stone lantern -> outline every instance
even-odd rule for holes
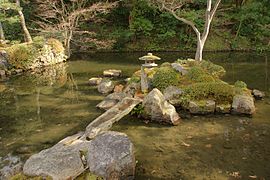
[[[141,70],[141,91],[144,92],[148,92],[149,86],[149,84],[147,76],[144,70],[144,68],[151,68],[159,66],[155,63],[156,60],[160,60],[160,58],[156,56],[155,57],[152,53],[148,53],[148,54],[144,56],[139,58],[139,60],[144,61],[145,61],[143,65],[142,63]]]
[[[144,56],[139,58],[139,60],[144,61],[145,61],[145,63],[141,65],[144,67],[150,68],[158,66],[155,62],[156,60],[160,60],[160,58],[156,56],[155,57],[152,53],[148,53],[148,54]]]

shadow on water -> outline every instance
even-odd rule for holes
[[[158,125],[152,123],[146,124],[139,119],[127,116],[112,128],[128,134],[135,146],[136,159],[138,160],[136,172],[136,179],[235,179],[248,179],[253,178],[270,179],[270,120],[270,99],[265,97],[265,101],[256,102],[257,112],[252,118],[236,116],[201,116],[184,119],[181,125],[175,127]],[[54,67],[50,67],[36,74],[27,73],[21,76],[12,77],[8,81],[0,82],[0,156],[4,156],[10,152],[25,158],[43,149],[51,146],[64,137],[82,130],[94,119],[103,112],[96,109],[95,105],[104,97],[98,93],[96,89],[87,85],[88,78],[95,76],[100,76],[103,70],[112,68],[121,69],[125,78],[141,67],[138,58],[146,53],[99,53],[97,54],[82,54],[72,57],[68,63]],[[252,88],[256,88],[264,91],[269,95],[270,90],[269,81],[269,73],[270,67],[268,61],[269,55],[259,55],[252,53],[205,53],[205,58],[225,67],[227,73],[224,80],[230,83],[240,80],[244,81]],[[159,64],[166,61],[172,62],[179,58],[193,57],[193,54],[174,53],[155,53],[163,59]]]

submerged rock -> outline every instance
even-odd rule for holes
[[[120,77],[122,75],[122,71],[120,70],[112,69],[107,70],[103,71],[103,75],[107,77]]]
[[[232,106],[232,110],[234,113],[241,114],[246,114],[250,115],[254,113],[255,113],[255,108],[254,101],[253,97],[246,95],[236,95],[235,97],[234,95]]]
[[[163,93],[164,93],[165,100],[169,101],[172,105],[176,106],[180,106],[180,95],[183,94],[183,91],[179,88],[175,86],[170,86],[166,88]]]
[[[90,78],[88,82],[90,86],[91,85],[94,86],[98,85],[102,82],[102,78],[92,77],[94,78]]]
[[[81,152],[87,152],[89,145],[89,141],[83,141],[78,139],[83,134],[76,134],[76,135],[68,137],[61,141],[57,144],[50,148],[42,151],[37,154],[32,155],[25,163],[23,169],[23,174],[30,176],[50,176],[55,180],[59,180],[72,179],[84,172],[85,168],[83,153]]]
[[[214,113],[215,111],[215,101],[211,100],[203,100],[199,101],[190,101],[189,104],[188,108],[190,112],[190,113],[195,114],[205,114]]]
[[[111,81],[107,79],[106,80],[102,80],[102,81],[98,86],[98,91],[103,94],[106,94],[112,92],[114,88],[114,83]]]
[[[175,107],[166,101],[164,96],[163,95],[159,90],[155,88],[145,97],[142,104],[144,108],[144,110],[143,117],[148,118],[149,118],[154,121],[156,121],[162,123],[167,123],[175,125],[178,125],[180,122],[180,118],[178,114],[175,109]]]
[[[0,158],[0,179],[3,180],[7,180],[9,179],[16,174],[21,172],[22,171],[22,167],[23,165],[19,157],[15,156],[10,155],[12,154],[8,154],[7,157],[3,158],[4,159]]]
[[[99,135],[92,140],[89,145],[87,157],[87,162],[90,172],[102,177],[105,179],[134,179],[136,162],[135,161],[134,149],[133,145],[128,136],[122,133],[109,131]]]
[[[252,92],[253,95],[255,99],[261,99],[265,97],[265,93],[256,89],[255,88]]]

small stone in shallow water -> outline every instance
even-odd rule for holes
[[[112,69],[107,70],[103,71],[103,75],[107,77],[120,77],[122,75],[122,71],[120,70]]]
[[[90,78],[88,82],[90,84],[88,85],[96,86],[94,85],[99,85],[101,83],[102,79],[103,78],[99,78],[93,77],[94,78]]]
[[[263,99],[261,98],[265,97],[265,93],[256,89],[255,88],[252,92],[252,93],[256,100],[257,99]]]

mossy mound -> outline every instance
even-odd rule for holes
[[[66,58],[64,54],[65,49],[64,48],[61,42],[56,39],[50,39],[46,40],[44,37],[38,36],[33,39],[33,43],[28,43],[16,44],[9,47],[5,48],[8,54],[8,61],[11,66],[16,69],[21,69],[25,70],[42,66],[43,63],[45,66],[49,64],[54,64],[61,61],[64,61]]]
[[[171,86],[175,86],[181,89],[184,92],[176,99],[185,109],[190,101],[197,101],[212,100],[219,104],[232,104],[234,96],[238,94],[243,94],[251,96],[250,90],[249,90],[244,82],[238,81],[233,85],[228,84],[220,79],[226,72],[224,68],[209,61],[202,60],[201,62],[190,59],[185,60],[177,60],[175,63],[171,64],[167,62],[162,64],[159,68],[155,68],[155,71],[151,73],[152,79],[149,76],[148,79],[153,88],[157,88],[161,91],[164,91],[167,87]],[[132,77],[132,81],[140,82],[140,73],[136,72]],[[176,62],[179,65],[175,66]],[[147,73],[148,76],[150,73]]]
[[[170,86],[178,86],[179,82],[179,77],[180,75],[175,70],[170,67],[160,67],[153,76],[152,83],[153,87],[157,88],[162,91],[166,88]]]

